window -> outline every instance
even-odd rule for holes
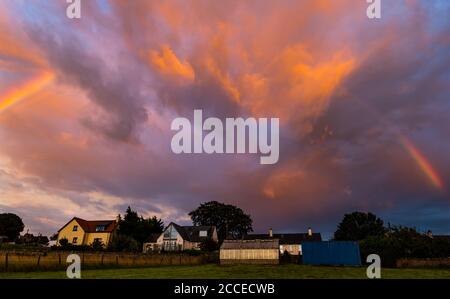
[[[94,242],[102,243],[102,238],[94,238]]]
[[[77,244],[78,237],[74,237],[72,241],[72,244]]]
[[[176,251],[181,250],[181,246],[178,245],[176,241],[164,241],[163,245],[163,249],[167,251]]]
[[[202,237],[207,237],[207,231],[202,230],[202,231],[199,232],[199,236]]]
[[[96,232],[106,231],[105,230],[106,226],[104,225],[97,225],[96,228]]]
[[[78,231],[78,225],[75,225],[73,228],[74,233],[75,232]]]
[[[178,234],[175,228],[172,225],[168,227],[164,233],[164,239],[169,239],[174,240],[172,239],[177,239]]]

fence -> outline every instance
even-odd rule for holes
[[[117,253],[92,253],[82,252],[78,253],[74,252],[80,256],[82,268],[107,268],[126,267],[130,268],[137,267],[166,266],[164,265],[199,265],[207,263],[209,259],[207,255],[192,256],[181,254],[159,254],[151,255],[139,254]],[[0,271],[6,271],[10,272],[19,271],[38,271],[66,269],[68,265],[66,262],[68,255],[73,254],[69,252],[28,253],[22,252],[0,252]]]

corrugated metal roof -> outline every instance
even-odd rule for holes
[[[259,240],[225,240],[222,245],[220,249],[275,249],[279,250],[279,240],[277,239],[265,240],[261,240],[257,239]]]

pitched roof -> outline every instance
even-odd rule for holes
[[[215,226],[181,226],[175,223],[171,222],[167,227],[171,225],[173,225],[177,231],[181,236],[183,239],[192,242],[200,242],[204,240],[211,239],[213,233],[215,229]],[[200,237],[200,231],[207,231],[207,236],[205,237]]]
[[[76,217],[74,217],[59,230],[57,231],[59,232],[74,220],[77,221],[77,222],[86,233],[91,233],[96,232],[97,227],[101,225],[105,226],[105,229],[100,232],[105,232],[110,233],[114,231],[117,227],[118,223],[114,220],[96,220],[90,221],[86,220]]]
[[[150,234],[148,238],[146,240],[147,243],[156,243],[157,241],[157,240],[161,234],[162,233],[154,233]]]
[[[224,249],[275,249],[279,250],[279,241],[278,239],[274,239],[266,240],[257,239],[255,240],[224,240],[220,248],[221,250]]]
[[[306,233],[284,233],[282,234],[273,234],[273,237],[270,237],[269,234],[249,234],[245,236],[244,237],[245,240],[252,240],[259,239],[266,240],[275,239],[279,239],[279,244],[301,244],[302,242],[309,241],[320,241],[322,240],[321,235],[320,233],[314,233],[310,236]]]

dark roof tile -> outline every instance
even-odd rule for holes
[[[301,244],[302,242],[309,241],[320,241],[322,240],[321,235],[320,233],[313,233],[312,236],[309,236],[308,233],[287,233],[283,234],[273,234],[273,237],[270,237],[269,234],[250,234],[245,236],[244,239],[247,240],[252,240],[259,239],[266,240],[275,239],[279,239],[279,244]]]

